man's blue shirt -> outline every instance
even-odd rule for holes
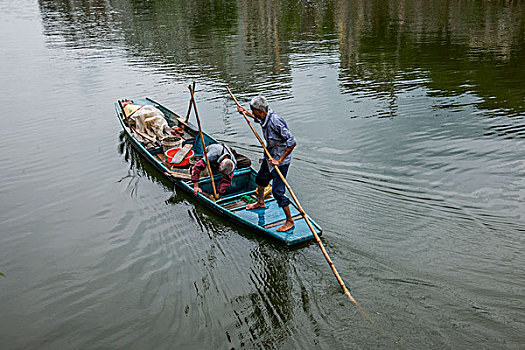
[[[255,118],[255,121],[261,124],[267,148],[272,157],[277,160],[282,156],[286,148],[293,146],[296,142],[294,137],[289,130],[285,120],[277,114],[270,108],[262,124],[258,118]],[[291,163],[292,155],[291,153],[280,163],[283,165]],[[270,172],[273,168],[269,163]],[[266,154],[265,157],[267,159]]]

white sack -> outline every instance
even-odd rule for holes
[[[162,140],[165,136],[169,135],[170,129],[166,120],[162,112],[158,109],[150,105],[146,105],[135,112],[130,118],[135,121],[136,130],[139,132],[149,136],[153,139]]]

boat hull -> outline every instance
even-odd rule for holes
[[[159,156],[160,149],[147,149],[143,142],[136,137],[132,126],[127,123],[121,105],[117,102],[115,108],[118,119],[127,137],[135,149],[177,187],[189,194],[197,201],[233,223],[253,230],[260,234],[271,237],[288,246],[308,241],[315,238],[305,220],[301,215],[295,204],[290,204],[290,210],[295,222],[294,228],[285,232],[278,232],[277,228],[284,222],[285,218],[283,210],[277,206],[276,200],[272,198],[265,199],[265,208],[246,210],[246,199],[255,198],[255,182],[256,170],[252,167],[241,169],[236,169],[234,173],[234,179],[225,195],[216,202],[201,194],[194,196],[192,182],[185,178],[179,178],[177,173],[169,169],[170,165]],[[197,137],[197,129],[194,125],[187,123],[177,114],[149,98],[133,100],[133,104],[145,105],[149,104],[161,110],[170,126],[183,127],[190,136],[195,136],[193,143],[193,149],[196,154],[202,154],[202,145]],[[211,180],[208,176],[200,178],[199,185],[204,191],[211,192]],[[203,133],[206,146],[217,141],[208,134]],[[308,216],[317,234],[321,235],[322,231],[321,227]],[[213,176],[216,183],[220,180],[221,174]]]

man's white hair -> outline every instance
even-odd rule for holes
[[[219,165],[219,171],[227,175],[231,174],[234,170],[234,164],[232,160],[230,159],[224,159]]]
[[[266,99],[262,96],[255,96],[250,102],[251,109],[252,108],[261,111],[267,112],[268,110],[268,103]]]

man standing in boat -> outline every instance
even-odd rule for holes
[[[209,145],[206,150],[212,172],[216,173],[217,171],[223,175],[218,185],[217,190],[218,195],[222,196],[230,185],[233,178],[233,172],[237,165],[237,161],[234,155],[234,151],[225,145],[223,144],[215,143]],[[193,166],[192,170],[191,179],[194,184],[194,194],[196,195],[203,192],[199,185],[200,174],[206,167],[206,163],[204,158],[202,158]]]
[[[292,158],[291,153],[296,145],[296,142],[287,125],[283,118],[276,114],[273,110],[269,109],[267,100],[262,96],[257,96],[252,99],[250,103],[251,112],[242,106],[238,106],[238,113],[244,113],[253,118],[256,122],[261,124],[267,148],[272,158],[268,159],[266,155],[256,176],[256,182],[258,189],[258,198],[256,203],[250,204],[245,208],[248,210],[265,207],[264,196],[264,189],[272,180],[272,193],[278,204],[283,210],[286,216],[286,222],[276,230],[281,232],[291,230],[294,226],[294,222],[289,209],[290,200],[285,195],[286,188],[284,183],[273,167],[277,166],[284,177],[286,177]]]

